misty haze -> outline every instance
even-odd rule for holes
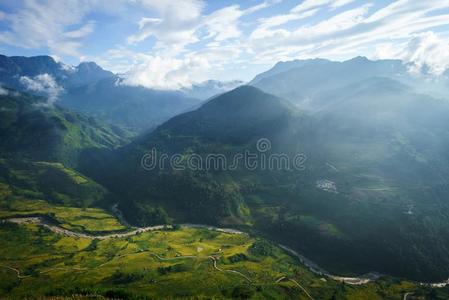
[[[240,1],[184,0],[0,0],[0,299],[378,299],[449,299],[449,0],[262,0]]]

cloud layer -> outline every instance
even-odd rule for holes
[[[27,76],[20,77],[20,83],[28,90],[46,97],[47,99],[47,104],[50,105],[57,101],[60,94],[64,89],[58,85],[55,80],[51,75],[44,73],[46,74],[40,74],[36,76],[31,78]]]
[[[275,0],[234,1],[224,2],[196,0],[139,0],[127,1],[85,0],[51,1],[25,0],[5,11],[0,10],[0,43],[8,46],[11,52],[22,49],[35,50],[37,55],[44,51],[62,59],[95,60],[105,67],[126,75],[125,83],[153,88],[174,89],[187,86],[209,78],[228,79],[236,78],[246,80],[280,60],[320,57],[340,60],[362,55],[372,58],[399,58],[412,63],[414,72],[425,71],[438,76],[448,68],[449,14],[449,0],[418,1],[414,0],[378,1],[356,0],[305,0],[301,1]]]

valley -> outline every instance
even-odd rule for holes
[[[424,94],[416,87],[420,83],[400,61],[381,60],[373,61],[360,57],[340,62],[316,59],[279,63],[244,86],[240,81],[222,82],[210,81],[174,91],[150,89],[127,84],[125,78],[104,70],[93,63],[83,63],[70,69],[50,57],[27,58],[0,57],[6,70],[1,70],[0,113],[0,299],[72,299],[289,299],[447,299],[449,295],[449,202],[448,124],[449,102],[432,93]],[[50,76],[65,90],[57,103],[49,103],[49,96],[29,89],[23,84]],[[166,164],[145,165],[145,158],[165,157]],[[255,155],[255,168],[247,158],[235,160],[244,154]],[[301,165],[290,164],[296,157],[301,159]],[[222,162],[233,162],[232,167],[223,167]],[[441,91],[449,80],[441,79]]]
[[[51,295],[55,293],[62,295],[74,293],[88,297],[124,297],[132,299],[145,295],[163,295],[181,298],[197,295],[212,296],[218,299],[237,296],[252,297],[294,297],[300,299],[325,299],[341,295],[348,299],[374,299],[378,297],[385,299],[401,299],[403,293],[425,293],[430,290],[430,286],[417,283],[396,281],[383,276],[372,281],[367,278],[346,278],[310,271],[310,266],[302,265],[306,260],[300,256],[295,259],[295,252],[287,248],[282,249],[270,242],[255,238],[242,232],[203,225],[157,226],[107,234],[94,234],[68,230],[38,217],[5,218],[0,224],[0,233],[7,246],[1,250],[1,263],[2,290],[18,297],[27,295],[27,286],[34,286],[41,280],[51,280],[51,285],[39,291],[34,290],[33,294]],[[33,247],[22,248],[17,243],[28,239]],[[383,287],[380,295],[377,286],[387,284],[389,292]],[[218,290],[213,288],[217,280],[221,281]],[[441,286],[437,291],[443,296],[445,288]],[[98,220],[94,227],[101,227],[103,220]],[[339,282],[347,282],[346,287],[339,287]],[[96,282],[94,289],[90,288],[92,281]],[[179,286],[174,291],[170,286]],[[200,288],[192,291],[192,286]]]

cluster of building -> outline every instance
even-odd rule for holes
[[[326,179],[316,180],[316,187],[327,192],[336,193],[338,193],[337,188],[335,182]]]

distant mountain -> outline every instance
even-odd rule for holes
[[[407,83],[411,80],[406,66],[399,60],[387,60],[371,61],[364,57],[357,57],[350,60],[342,62],[337,62],[319,59],[313,60],[295,61],[278,64],[270,70],[257,76],[250,84],[260,88],[265,91],[285,98],[302,108],[308,109],[309,102],[313,100],[316,94],[348,85],[366,79],[374,77],[386,77]]]
[[[184,93],[177,91],[163,91],[150,89],[142,87],[130,86],[123,84],[121,78],[117,76],[113,76],[82,86],[66,89],[65,93],[61,95],[60,105],[97,117],[110,123],[125,127],[137,133],[151,129],[179,113],[183,112],[200,103],[200,100],[192,98],[186,97]]]
[[[60,105],[96,117],[113,124],[127,128],[137,134],[151,129],[179,113],[184,112],[200,103],[193,95],[198,95],[205,97],[227,90],[233,83],[222,84],[218,82],[212,82],[183,91],[162,91],[133,86],[124,85],[122,78],[109,71],[103,69],[93,62],[83,62],[76,66],[72,66],[56,61],[50,56],[22,57],[16,56],[8,57],[0,54],[0,85],[44,97],[48,98],[50,103],[56,102]]]
[[[274,67],[266,71],[255,76],[255,78],[249,82],[249,85],[256,85],[260,81],[265,78],[269,77],[288,71],[292,69],[299,68],[308,65],[314,65],[327,64],[331,61],[324,59],[309,59],[307,60],[296,60],[284,62],[280,62],[276,63]]]
[[[0,83],[7,86],[21,90],[25,88],[19,79],[24,76],[32,78],[39,75],[46,74],[50,75],[61,87],[72,87],[84,85],[88,83],[113,76],[112,72],[104,70],[93,62],[84,62],[75,67],[70,66],[56,61],[50,56],[44,56],[26,57],[16,56],[8,57],[0,54]]]
[[[117,127],[106,125],[90,117],[86,117],[57,106],[47,106],[44,99],[32,96],[9,89],[3,89],[4,91],[0,97],[0,152],[2,156],[34,160],[40,160],[65,163],[65,165],[75,167],[79,164],[80,157],[93,149],[112,149],[124,144],[127,140],[127,133]]]
[[[109,78],[115,75],[111,72],[103,69],[94,62],[82,62],[76,67],[72,69],[72,73],[67,78],[67,87],[73,87],[82,86],[94,82],[104,79]]]
[[[243,84],[243,81],[236,80],[232,81],[225,81],[209,80],[198,84],[196,84],[189,88],[185,88],[181,90],[184,93],[189,97],[205,100],[211,97],[231,90]]]

